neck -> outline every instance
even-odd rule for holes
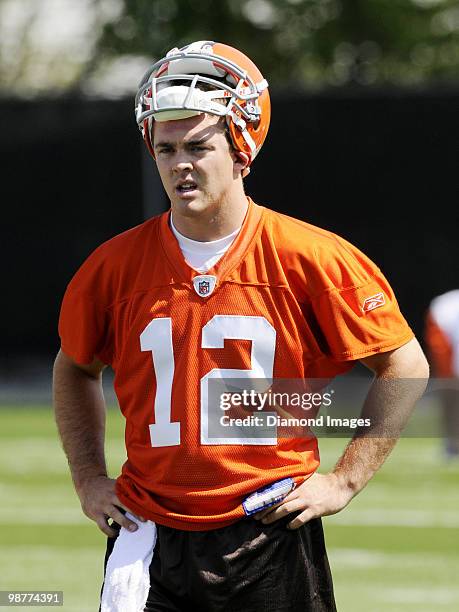
[[[229,202],[224,201],[215,206],[211,206],[197,214],[189,215],[185,215],[175,207],[172,207],[172,217],[175,228],[184,236],[197,241],[206,242],[220,239],[230,234],[242,226],[248,207],[248,200],[246,195],[242,193],[241,197],[234,198]]]

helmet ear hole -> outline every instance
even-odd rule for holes
[[[237,151],[236,154],[239,159],[247,166],[249,165],[250,160],[249,155],[240,151]]]
[[[244,165],[244,166],[241,172],[242,177],[245,178],[250,172],[250,156],[247,154],[243,152],[239,151],[235,151],[235,154]]]

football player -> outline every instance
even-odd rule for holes
[[[394,413],[405,421],[425,383],[406,394],[376,385],[380,381],[427,377],[427,365],[421,350],[402,314],[389,284],[376,265],[350,243],[335,234],[270,210],[246,197],[243,181],[266,138],[270,120],[269,86],[256,66],[241,52],[224,44],[201,40],[170,52],[145,73],[136,98],[136,118],[171,203],[170,210],[104,243],[89,256],[69,284],[62,305],[59,326],[61,346],[54,368],[55,417],[83,510],[109,538],[101,610],[300,611],[335,611],[332,582],[327,560],[320,517],[341,511],[382,465],[397,437],[365,433],[352,439],[332,472],[320,474],[318,447],[315,436],[291,437],[262,436],[251,430],[239,435],[212,432],[218,409],[209,390],[217,380],[331,379],[360,361],[376,374],[365,410],[378,412],[380,423],[388,422]],[[116,481],[108,477],[104,455],[105,408],[100,377],[107,364],[115,371],[114,387],[126,422],[127,461]]]
[[[433,373],[438,378],[452,380],[451,386],[444,380],[442,386],[447,387],[440,390],[440,400],[441,398],[445,456],[448,460],[459,458],[459,394],[456,383],[459,379],[459,290],[455,289],[442,294],[433,299],[427,312],[425,330],[425,338],[427,350]]]

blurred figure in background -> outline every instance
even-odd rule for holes
[[[442,404],[442,414],[445,449],[447,459],[459,458],[459,384],[459,334],[459,289],[447,292],[433,299],[430,305],[426,318],[425,339],[433,375],[437,378],[448,378],[455,379],[454,383],[446,388],[441,389],[440,395]]]

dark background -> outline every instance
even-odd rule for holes
[[[432,297],[459,285],[458,206],[458,90],[382,90],[353,88],[316,94],[274,92],[272,122],[268,138],[246,181],[246,191],[259,203],[336,232],[355,244],[380,266],[394,288],[402,310],[417,334],[422,335],[424,313]],[[142,141],[134,120],[133,100],[92,100],[71,97],[29,102],[13,100],[1,102],[0,158],[3,229],[1,235],[2,279],[2,336],[4,368],[12,367],[25,358],[49,358],[58,351],[57,321],[60,304],[67,282],[88,254],[101,242],[143,220],[148,211],[166,207],[166,197],[156,188],[145,194],[144,183],[157,183],[153,161],[146,166]]]

